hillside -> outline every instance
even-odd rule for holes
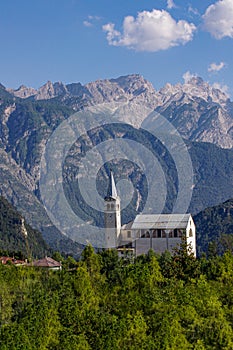
[[[20,253],[26,258],[35,257],[44,257],[48,253],[52,251],[45,242],[42,237],[41,233],[31,228],[31,226],[24,222],[23,218],[16,210],[13,206],[9,204],[7,200],[0,196],[0,251],[5,254]]]
[[[152,253],[136,258],[133,264],[130,259],[119,259],[115,250],[109,250],[96,254],[89,245],[82,255],[82,260],[76,264],[76,268],[54,272],[15,268],[11,266],[0,265],[0,297],[2,301],[0,319],[0,350],[18,349],[37,350],[37,349],[70,350],[120,350],[163,349],[184,350],[191,349],[232,350],[233,328],[232,310],[233,300],[233,255],[227,253],[220,257],[214,257],[209,261],[205,259],[200,260],[188,255],[186,250],[178,253],[172,258],[169,254],[164,254],[159,258]]]
[[[233,249],[233,199],[230,199],[225,202],[216,206],[207,208],[194,216],[194,220],[196,225],[197,235],[197,239],[198,253],[207,252],[209,242],[214,242],[217,244],[216,248],[218,252],[221,252],[222,246],[223,244],[225,249]],[[227,239],[228,234],[229,238]]]

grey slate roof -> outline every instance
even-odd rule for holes
[[[114,178],[112,171],[111,170],[110,177],[109,185],[106,198],[116,199],[118,195],[117,196],[117,192]]]
[[[132,228],[133,229],[173,229],[177,228],[184,229],[187,227],[189,219],[191,218],[191,214],[139,214],[141,215],[137,215],[133,223]]]

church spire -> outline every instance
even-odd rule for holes
[[[114,178],[112,171],[110,171],[110,174],[109,185],[106,198],[116,199],[118,197]]]

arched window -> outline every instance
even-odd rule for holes
[[[193,237],[193,232],[191,228],[189,230],[189,237]]]

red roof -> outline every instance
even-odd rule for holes
[[[0,263],[4,264],[4,265],[9,261],[13,264],[17,265],[18,264],[25,264],[25,261],[21,260],[18,260],[14,258],[5,256],[1,256],[3,257],[0,257]]]

